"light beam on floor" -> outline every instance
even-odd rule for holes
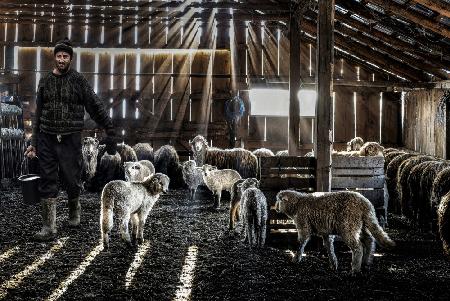
[[[95,258],[103,249],[103,244],[101,241],[97,246],[93,248],[80,265],[62,282],[60,284],[46,300],[53,301],[59,299],[67,290],[70,285],[80,276],[84,273],[86,269],[92,262]]]
[[[181,285],[178,286],[175,296],[174,301],[185,301],[190,300],[190,298],[192,287],[192,282],[194,274],[197,258],[198,250],[198,246],[191,246],[188,250],[184,265],[181,272],[180,279]]]
[[[132,282],[137,271],[142,263],[143,260],[145,256],[149,249],[150,245],[149,241],[147,241],[140,245],[138,251],[136,252],[134,260],[130,266],[127,272],[125,279],[125,285],[126,289],[128,289]]]
[[[7,259],[13,256],[19,249],[19,247],[17,246],[14,247],[8,250],[2,254],[0,256],[0,263],[1,263]]]
[[[68,237],[60,239],[54,244],[50,250],[24,269],[24,270],[16,274],[6,281],[0,285],[0,300],[5,298],[9,292],[6,290],[17,288],[23,281],[26,278],[30,275],[41,266],[57,252],[63,247],[65,243],[68,239]]]

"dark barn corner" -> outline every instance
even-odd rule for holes
[[[0,300],[433,300],[450,300],[450,263],[450,89],[450,0],[201,0],[181,1],[113,0],[27,1],[3,0],[0,9]]]

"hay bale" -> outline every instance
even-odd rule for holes
[[[408,178],[411,173],[411,170],[416,166],[423,162],[428,161],[434,160],[435,158],[430,156],[422,155],[417,155],[419,156],[412,157],[403,162],[400,166],[398,171],[397,182],[398,198],[401,208],[401,213],[407,217],[412,217],[412,212],[410,203],[411,195],[408,184]]]

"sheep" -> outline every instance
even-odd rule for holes
[[[289,156],[288,150],[279,150],[281,151],[277,151],[276,156]]]
[[[398,169],[397,183],[398,199],[402,214],[408,217],[412,217],[412,213],[410,203],[411,196],[408,184],[408,176],[410,175],[412,168],[419,164],[423,162],[428,161],[435,160],[430,156],[420,155],[418,156],[412,157],[403,162],[400,166],[399,171]]]
[[[421,178],[420,187],[423,194],[423,198],[419,205],[418,212],[419,210],[419,220],[425,229],[431,229],[432,216],[435,216],[434,207],[432,203],[432,197],[433,183],[439,173],[450,166],[447,162],[441,161],[435,161],[427,167],[424,171]]]
[[[122,143],[118,144],[117,145],[117,151],[120,155],[122,162],[122,163],[127,162],[137,162],[138,160],[136,153],[132,147],[126,144]]]
[[[360,137],[356,137],[347,142],[347,151],[356,151],[360,150],[364,143],[363,139]]]
[[[150,161],[146,160],[142,160],[138,162],[125,162],[124,165],[125,175],[126,182],[141,183],[147,178],[153,175],[155,172],[153,165]]]
[[[416,154],[406,153],[393,158],[387,166],[385,174],[385,178],[389,196],[390,198],[389,204],[392,209],[396,212],[400,210],[395,206],[397,205],[398,193],[396,188],[397,184],[397,178],[398,170],[402,162],[415,155]]]
[[[202,166],[205,164],[215,166],[220,169],[235,169],[243,178],[256,177],[258,166],[258,161],[256,156],[249,151],[241,148],[224,149],[209,147],[205,138],[198,134],[190,143],[197,166]]]
[[[384,147],[382,147],[379,143],[375,142],[367,142],[363,144],[359,151],[360,156],[383,156],[383,153]]]
[[[415,222],[419,221],[418,220],[418,215],[420,206],[419,203],[425,203],[423,190],[422,190],[420,185],[422,176],[425,169],[429,166],[435,163],[437,161],[425,161],[413,167],[407,179],[407,183],[410,194],[409,202],[407,199],[406,206],[410,207],[409,211],[412,211],[412,215]]]
[[[360,155],[360,151],[337,151],[333,150],[332,152],[332,156],[349,157],[359,157]]]
[[[237,181],[233,184],[231,192],[230,210],[229,231],[234,230],[236,226],[236,221],[240,216],[240,208],[242,193],[242,187],[248,188],[252,187],[259,188],[259,181],[255,178],[249,178],[247,179],[241,179]],[[245,182],[245,186],[240,185]]]
[[[231,189],[234,183],[241,178],[240,174],[236,171],[231,169],[227,169],[219,170],[215,167],[204,163],[203,168],[203,178],[204,182],[214,195],[215,201],[214,205],[215,209],[220,209],[221,195],[222,190],[225,190],[231,193]]]
[[[450,193],[447,193],[442,199],[440,203],[437,211],[438,219],[438,225],[439,233],[443,246],[444,253],[448,256],[450,256]]]
[[[240,218],[243,225],[244,240],[248,241],[250,248],[254,245],[258,247],[263,247],[265,243],[266,231],[266,226],[268,215],[266,198],[260,189],[253,186],[258,184],[256,179],[249,178],[242,183],[238,185],[241,190]]]
[[[148,160],[152,162],[154,161],[154,154],[152,146],[148,143],[138,143],[134,145],[133,148],[137,156],[137,159],[140,160]]]
[[[391,240],[378,223],[373,205],[369,200],[357,192],[345,191],[322,193],[302,193],[290,190],[283,190],[276,195],[275,211],[284,213],[294,221],[297,229],[300,246],[295,258],[297,262],[301,261],[305,246],[313,234],[322,236],[324,244],[327,249],[331,268],[337,270],[338,264],[333,245],[335,235],[339,235],[352,252],[352,273],[360,272],[362,263],[368,267],[372,262],[372,256],[374,249],[374,237],[378,243],[387,248],[395,246],[395,242]]]
[[[117,180],[109,182],[104,188],[101,195],[101,206],[100,223],[101,237],[103,242],[103,246],[107,249],[109,246],[109,236],[113,226],[113,216],[115,211],[120,220],[120,227],[121,237],[129,247],[133,244],[128,230],[128,226],[131,217],[132,231],[132,236],[139,243],[143,243],[143,228],[150,211],[158,199],[160,194],[167,191],[169,180],[167,176],[163,174],[156,174],[141,183],[133,183]]]
[[[170,145],[163,145],[155,152],[154,157],[154,164],[156,172],[159,172],[167,175],[168,173],[168,169],[173,166],[177,165],[179,162],[179,157],[174,147]]]
[[[431,209],[430,211],[432,215],[430,219],[434,221],[436,218],[436,213],[442,199],[450,190],[450,167],[447,167],[438,173],[434,181],[433,182],[431,196],[431,204],[430,202]]]
[[[388,165],[392,160],[398,156],[407,153],[403,151],[394,151],[392,152],[388,152],[390,153],[385,154],[384,159],[385,157],[384,166],[385,172],[386,170]]]
[[[194,160],[189,160],[185,162],[184,161],[182,169],[183,178],[185,182],[189,188],[190,194],[190,200],[194,200],[195,194],[198,187],[200,185],[204,184],[203,177],[203,170],[201,167],[197,167],[197,166]]]
[[[83,163],[82,168],[82,179],[85,181],[90,181],[94,176],[96,171],[97,165],[97,158],[99,151],[98,147],[99,143],[98,139],[91,137],[86,137],[83,139],[82,150]]]
[[[259,158],[260,157],[273,157],[274,155],[274,154],[270,149],[264,148],[260,148],[258,149],[257,149],[252,152],[255,156]]]
[[[383,151],[383,155],[385,156],[392,152],[399,152],[400,150],[396,148],[385,148]]]

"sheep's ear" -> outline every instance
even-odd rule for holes
[[[241,183],[237,185],[238,190],[239,189],[242,189],[243,184]]]
[[[94,142],[97,146],[99,144],[99,140],[96,138],[94,138]]]
[[[192,140],[189,139],[189,144],[192,145]]]

